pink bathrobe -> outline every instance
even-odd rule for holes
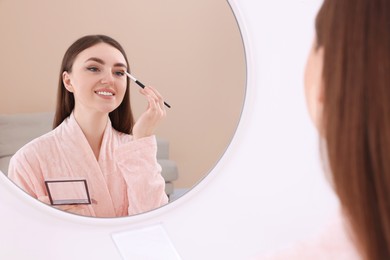
[[[15,183],[32,196],[44,202],[49,203],[48,194],[44,182],[45,180],[66,179],[86,179],[91,199],[93,203],[89,205],[55,206],[61,209],[77,214],[98,217],[116,217],[137,214],[157,208],[167,203],[168,199],[165,193],[165,182],[161,174],[161,167],[156,160],[157,145],[155,136],[147,137],[132,141],[132,136],[121,133],[112,128],[110,119],[107,124],[102,141],[99,159],[97,160],[87,140],[72,113],[62,124],[52,131],[32,141],[20,149],[11,159],[8,175]]]

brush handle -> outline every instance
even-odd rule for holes
[[[136,82],[140,87],[144,89],[145,87],[145,85],[139,81],[137,80],[135,80],[135,84]]]
[[[136,79],[136,78],[126,71],[124,73],[137,84],[142,88],[144,89],[145,87],[145,85]],[[164,100],[164,105],[168,107],[169,108],[171,108],[171,106],[167,103]]]
[[[135,83],[139,85],[140,87],[144,89],[145,87],[145,85],[139,81],[137,80],[135,80]],[[171,106],[167,103],[164,101],[164,105],[168,107],[169,108],[171,108]]]

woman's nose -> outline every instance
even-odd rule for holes
[[[102,80],[101,78],[101,83],[103,84],[107,84],[112,85],[114,83],[114,79],[113,72],[110,70],[106,70],[106,72],[104,74]]]

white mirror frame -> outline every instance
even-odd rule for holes
[[[226,152],[212,171],[197,185],[180,199],[151,212],[126,218],[107,219],[89,218],[68,214],[41,203],[22,192],[4,175],[0,173],[0,230],[0,259],[122,259],[111,237],[113,233],[132,230],[157,224],[163,226],[180,256],[184,259],[246,259],[256,252],[275,249],[319,231],[321,226],[337,207],[337,203],[322,173],[317,151],[317,136],[306,114],[302,92],[302,70],[313,33],[312,25],[320,0],[306,1],[229,0],[241,30],[247,59],[247,92],[242,116],[235,135]],[[290,52],[278,48],[285,37],[289,37],[287,49],[296,51]]]

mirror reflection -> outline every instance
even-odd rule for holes
[[[146,199],[155,199],[161,203],[127,214],[135,214],[146,211],[178,198],[202,179],[219,160],[231,140],[239,120],[245,93],[246,69],[243,45],[238,27],[230,7],[226,1],[172,1],[164,3],[145,1],[101,1],[69,1],[60,11],[55,1],[24,2],[0,1],[0,31],[6,40],[1,47],[0,75],[2,82],[0,101],[0,167],[3,172],[8,172],[8,161],[18,149],[35,138],[50,131],[56,108],[56,94],[62,56],[70,45],[77,39],[85,35],[98,34],[108,35],[118,41],[126,52],[131,72],[147,86],[151,86],[172,105],[171,109],[166,108],[166,117],[157,123],[155,129],[157,156],[157,165],[161,165],[162,186],[157,185],[160,193]],[[147,109],[148,103],[137,85],[127,79],[130,84],[129,93],[135,122],[139,122]],[[90,146],[90,158],[89,169],[101,169],[98,163],[100,154]],[[41,161],[54,164],[53,156],[47,156]],[[78,156],[77,164],[88,159]],[[78,149],[85,150],[84,143],[80,142]],[[77,166],[64,163],[69,169]],[[73,170],[75,178],[82,177]],[[142,189],[139,184],[133,189]],[[60,207],[75,207],[73,204]],[[125,180],[111,180],[116,183]],[[164,196],[160,191],[164,186]],[[95,200],[92,195],[91,206]]]
[[[8,175],[12,181],[35,198],[69,212],[87,216],[100,217],[117,217],[138,214],[163,206],[169,201],[165,191],[165,182],[161,174],[161,168],[156,159],[157,143],[154,134],[158,123],[164,118],[166,113],[164,100],[155,88],[147,86],[140,91],[149,104],[136,122],[134,122],[129,99],[129,81],[125,72],[129,71],[128,59],[122,47],[116,40],[104,35],[89,35],[80,38],[67,49],[61,64],[56,109],[54,117],[54,130],[28,143],[15,153],[9,164]],[[48,180],[57,182],[55,192],[47,186]],[[63,205],[53,204],[52,193],[56,193],[57,201]],[[84,180],[84,186],[77,185],[76,180]],[[83,197],[88,199],[86,204]]]

